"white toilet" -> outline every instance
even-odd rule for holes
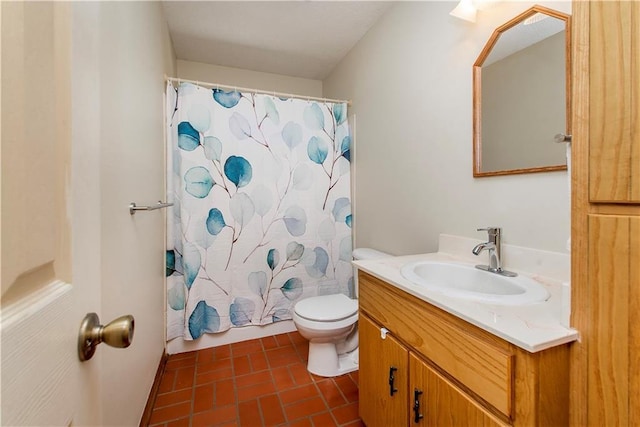
[[[358,308],[358,299],[351,299],[343,294],[317,296],[303,299],[295,304],[294,309],[293,320],[300,334],[309,341],[309,348],[308,371],[319,376],[328,377],[338,376],[358,369],[358,334],[357,330]],[[358,248],[352,252],[354,260],[376,259],[388,257],[391,255],[372,249],[366,248]],[[355,289],[357,297],[357,277],[354,277]]]

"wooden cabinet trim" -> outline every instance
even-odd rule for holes
[[[632,215],[640,216],[640,205],[636,204],[602,204],[598,203],[591,206],[590,213],[604,215],[617,215],[634,216]]]
[[[586,372],[588,368],[587,349],[590,338],[585,332],[588,328],[588,317],[587,313],[590,302],[586,287],[588,242],[586,238],[587,232],[587,214],[589,207],[589,128],[590,94],[589,75],[590,53],[589,49],[590,37],[590,3],[583,1],[572,1],[573,70],[572,85],[573,114],[572,125],[571,210],[571,285],[571,326],[580,331],[581,339],[570,346],[570,426],[587,426],[586,409]]]

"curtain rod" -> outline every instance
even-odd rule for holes
[[[345,103],[350,106],[352,104],[350,100],[342,100],[309,96],[298,95],[294,94],[271,91],[228,85],[204,82],[192,80],[165,76],[166,81],[181,83],[182,82],[195,84],[201,86],[207,86],[213,88],[224,88],[231,89],[238,91],[246,92],[291,98],[337,103]]]

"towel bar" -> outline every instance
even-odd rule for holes
[[[173,206],[173,203],[167,203],[160,201],[155,205],[151,206],[137,206],[135,202],[131,202],[129,206],[129,210],[131,215],[133,215],[139,210],[144,211],[148,211],[155,210],[168,207]]]

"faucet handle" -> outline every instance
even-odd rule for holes
[[[477,231],[487,231],[490,236],[500,235],[501,233],[501,228],[499,227],[486,227],[484,228],[478,228]]]

